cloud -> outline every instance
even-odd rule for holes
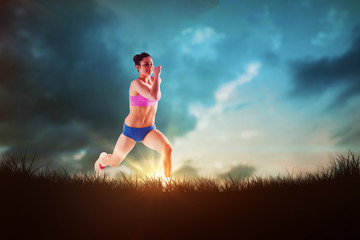
[[[163,54],[167,54],[167,45],[178,33],[184,29],[184,19],[188,22],[195,22],[205,13],[219,4],[219,0],[199,1],[194,2],[190,0],[178,1],[171,1],[161,0],[154,2],[144,0],[140,0],[135,2],[131,0],[124,0],[120,3],[116,0],[106,0],[108,1],[97,0],[99,11],[107,10],[113,13],[116,17],[114,20],[115,26],[109,30],[112,36],[117,36],[124,42],[128,44],[128,48],[132,49],[137,53],[139,49],[144,49],[155,56],[159,56]],[[116,52],[116,44],[114,49]]]
[[[217,53],[214,47],[215,43],[216,44],[224,38],[225,38],[225,34],[216,32],[213,28],[206,26],[202,27],[195,27],[197,28],[190,27],[183,30],[181,32],[174,40],[177,45],[179,45],[180,53],[193,58],[197,60],[208,61],[214,61],[217,57]]]
[[[342,87],[344,90],[335,98],[330,107],[338,107],[346,103],[350,99],[358,95],[360,91],[360,68],[358,67],[360,62],[360,37],[357,37],[348,51],[341,56],[330,58],[322,58],[318,60],[302,60],[292,63],[292,68],[294,76],[293,80],[294,86],[290,93],[291,96],[310,96],[314,97],[319,95],[330,89],[337,87]]]
[[[241,164],[238,165],[233,167],[228,171],[225,173],[220,174],[217,176],[221,179],[232,178],[238,179],[242,179],[246,178],[251,177],[254,172],[255,172],[255,168],[254,167]]]
[[[343,145],[350,147],[350,151],[352,148],[360,145],[360,130],[358,127],[357,130],[355,126],[354,125],[354,129],[349,132],[345,133],[342,136],[341,142],[340,140],[337,145],[341,146],[345,146]]]
[[[128,103],[117,99],[127,99],[127,90],[121,90],[120,85],[126,83],[124,79],[130,79],[126,72],[117,65],[118,60],[115,54],[107,50],[101,39],[93,37],[102,33],[102,26],[110,23],[111,15],[97,12],[94,0],[80,3],[69,2],[65,3],[45,2],[41,3],[31,2],[18,2],[14,4],[10,2],[2,4],[0,15],[5,19],[2,30],[2,48],[0,54],[0,131],[2,135],[0,144],[6,146],[9,153],[16,153],[20,151],[29,151],[37,153],[38,158],[47,159],[49,165],[57,163],[57,156],[66,155],[70,161],[75,159],[79,161],[86,158],[96,159],[96,153],[82,149],[92,145],[94,150],[101,148],[93,138],[89,138],[89,132],[97,132],[105,138],[115,138],[120,132],[120,124],[128,109]],[[81,150],[83,154],[78,155]]]
[[[177,162],[181,162],[178,158],[187,158],[196,159],[196,166],[191,166],[185,165],[182,169],[183,172],[197,170],[197,174],[203,176],[216,173],[216,178],[224,163],[229,162],[237,153],[233,148],[237,148],[236,142],[241,142],[241,145],[252,144],[254,139],[262,135],[259,131],[251,125],[239,123],[238,120],[231,119],[231,116],[236,119],[239,112],[239,108],[244,108],[248,106],[244,100],[238,88],[250,83],[259,74],[261,62],[253,62],[246,65],[244,72],[240,74],[234,80],[219,86],[218,88],[213,91],[213,96],[216,104],[209,106],[202,104],[190,104],[189,111],[197,120],[195,128],[182,137],[177,137],[174,142],[174,152]],[[185,150],[191,146],[197,151]],[[242,119],[246,121],[246,112]],[[246,99],[251,102],[254,99]]]
[[[238,78],[219,87],[215,92],[214,96],[216,101],[215,105],[210,107],[206,107],[200,104],[196,104],[190,105],[189,109],[189,113],[197,118],[197,127],[201,129],[207,127],[209,122],[212,118],[220,116],[223,112],[229,109],[233,109],[239,107],[239,106],[244,107],[248,106],[240,98],[240,102],[236,93],[236,89],[240,86],[247,83],[251,82],[258,73],[261,65],[258,61],[247,65],[245,73],[241,74]]]
[[[199,177],[198,172],[198,170],[191,165],[191,160],[188,160],[184,162],[184,163],[180,168],[175,171],[174,171],[172,175],[179,178],[195,178]]]
[[[317,46],[328,46],[329,44],[340,36],[341,36],[345,29],[344,29],[346,25],[346,18],[348,14],[346,11],[340,11],[336,9],[333,8],[328,11],[326,18],[321,21],[326,25],[326,30],[318,32],[316,36],[315,37],[311,39],[311,44]]]
[[[347,119],[343,120],[347,123],[343,125],[338,127],[338,130],[334,132],[332,137],[337,140],[337,146],[344,146],[349,149],[354,151],[359,148],[360,144],[360,126],[359,128],[360,115],[358,114],[353,114],[356,113],[358,108],[358,104],[353,106],[353,108],[350,108],[346,110],[346,112],[342,113],[346,116],[352,116],[352,118]]]
[[[312,4],[311,0],[301,0],[301,5],[306,8],[312,8]]]
[[[228,100],[235,91],[237,87],[242,85],[253,80],[253,79],[258,73],[259,67],[260,69],[261,64],[257,62],[253,63],[251,63],[247,66],[245,75],[244,73],[237,79],[220,87],[215,93],[215,97],[218,102],[223,102]]]

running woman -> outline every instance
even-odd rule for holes
[[[161,80],[160,76],[161,72],[161,66],[154,67],[152,57],[148,54],[143,52],[134,56],[135,66],[139,73],[139,77],[131,82],[129,91],[130,113],[126,118],[123,127],[123,131],[117,141],[112,154],[108,154],[103,151],[95,163],[95,170],[97,174],[107,166],[115,167],[121,163],[127,155],[133,148],[137,142],[141,142],[146,146],[160,153],[162,158],[165,177],[171,177],[171,162],[172,148],[170,143],[166,136],[156,129],[155,122],[155,118],[158,102],[161,97],[161,93],[160,88]]]

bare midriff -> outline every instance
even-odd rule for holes
[[[125,124],[129,126],[129,127],[140,128],[151,126],[155,123],[155,117],[157,109],[157,105],[155,106],[149,106],[145,107],[139,106],[130,106],[130,112],[128,116],[127,116],[125,120]]]

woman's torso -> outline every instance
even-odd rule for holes
[[[147,127],[153,125],[155,122],[155,117],[157,109],[157,104],[153,106],[145,106],[147,107],[141,106],[131,106],[130,104],[130,112],[128,116],[127,116],[125,120],[125,124],[131,127],[140,128]],[[131,96],[135,96],[139,95],[139,93],[132,89],[131,85],[130,84],[129,95]],[[151,87],[151,85],[148,86]]]

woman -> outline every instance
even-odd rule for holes
[[[168,139],[160,131],[156,129],[155,122],[155,118],[158,102],[161,97],[160,87],[161,81],[160,75],[161,71],[161,65],[154,68],[152,59],[150,55],[146,53],[140,53],[142,54],[135,55],[133,59],[136,67],[139,73],[139,77],[131,82],[129,92],[130,108],[130,112],[126,119],[123,127],[123,131],[116,144],[112,154],[101,153],[98,159],[95,163],[95,171],[98,173],[107,166],[115,167],[121,163],[137,142],[141,142],[146,146],[161,153],[163,164],[165,177],[171,177],[171,160],[172,148]]]

